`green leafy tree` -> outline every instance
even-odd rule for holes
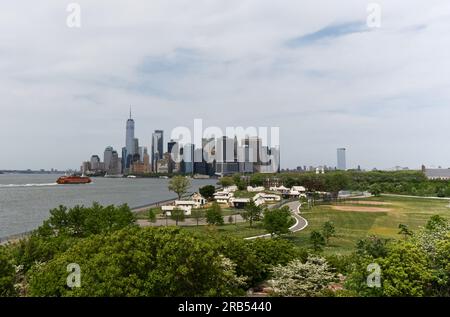
[[[380,185],[378,184],[372,184],[371,186],[370,184],[369,191],[373,196],[377,197],[381,196],[382,190]]]
[[[286,206],[279,209],[269,209],[264,212],[263,223],[264,228],[272,235],[279,235],[289,233],[289,228],[294,222],[290,212],[289,207]]]
[[[239,191],[240,189],[241,191],[246,189],[246,184],[244,180],[243,181],[240,174],[234,174],[233,176],[233,180],[234,184],[238,187]]]
[[[171,212],[171,219],[175,221],[176,223],[176,225],[177,227],[179,222],[183,222],[185,219],[185,215],[184,210],[175,208]]]
[[[6,247],[0,246],[0,297],[16,296],[17,294],[14,286],[16,277],[15,267],[12,263],[12,260],[5,248]]]
[[[38,236],[45,236],[66,235],[74,237],[85,237],[93,234],[97,234],[120,229],[130,225],[134,225],[135,219],[134,215],[131,210],[127,205],[116,206],[112,205],[108,206],[103,206],[95,202],[91,207],[86,207],[78,205],[70,208],[63,206],[50,210],[50,217],[37,231]]]
[[[224,221],[222,211],[220,205],[216,202],[214,202],[211,207],[212,208],[207,209],[206,214],[206,222],[210,225],[223,225]]]
[[[298,248],[294,243],[285,239],[280,239],[276,238],[274,239],[257,239],[246,241],[250,246],[256,253],[258,258],[264,263],[269,266],[279,265],[277,264],[285,265],[291,261],[296,258],[302,260],[303,262],[307,260],[308,255],[308,251],[305,249]]]
[[[434,266],[434,270],[433,275],[431,292],[430,296],[449,297],[450,295],[450,239],[441,239],[436,244],[436,251],[432,265]]]
[[[47,262],[54,258],[58,254],[62,253],[72,246],[76,242],[78,238],[61,235],[52,237],[43,237],[33,232],[27,239],[21,239],[14,249],[14,251],[16,262],[23,266],[24,272],[29,271],[32,267],[38,263],[42,263]]]
[[[157,215],[156,214],[155,209],[151,208],[153,209],[149,209],[148,214],[148,218],[149,222],[154,223],[156,223],[157,219]]]
[[[327,191],[331,192],[333,198],[337,198],[338,196],[339,191],[346,189],[349,185],[350,183],[350,179],[347,173],[343,172],[334,172],[326,174],[325,175],[326,179],[325,180],[325,185],[327,189]]]
[[[233,178],[229,177],[222,177],[219,179],[219,183],[222,187],[226,187],[234,185],[234,183]]]
[[[205,211],[201,209],[192,209],[191,213],[192,219],[193,217],[196,221],[196,225],[198,226],[199,225],[199,221],[205,217]]]
[[[272,266],[278,264],[285,265],[295,258],[299,257],[307,260],[303,250],[299,250],[293,243],[282,239],[264,239],[244,240],[240,238],[232,237],[225,238],[214,236],[209,239],[218,245],[219,252],[237,264],[236,273],[239,276],[247,276],[247,288],[254,286],[266,280],[270,277]]]
[[[426,296],[427,287],[431,281],[431,274],[430,270],[427,266],[427,258],[425,253],[418,247],[408,242],[398,242],[389,246],[388,255],[384,258],[380,258],[374,261],[380,265],[382,274],[382,283],[383,295],[388,296]]]
[[[432,274],[433,270],[428,266],[427,255],[420,247],[408,241],[397,241],[395,242],[389,242],[386,247],[386,253],[384,257],[375,258],[367,254],[356,254],[353,265],[353,269],[348,276],[346,283],[346,287],[357,292],[359,296],[392,296],[396,297],[403,296],[427,296],[432,280]],[[376,272],[368,269],[370,265],[378,265],[380,276],[380,287],[369,287],[367,282],[371,274]]]
[[[33,296],[77,296],[100,297],[142,296],[149,297],[158,296],[162,297],[171,296],[181,297],[194,296],[236,296],[245,294],[245,278],[236,274],[236,264],[221,254],[214,244],[203,236],[174,228],[128,228],[104,235],[96,235],[82,240],[70,249],[44,264],[35,267],[30,275],[29,294]],[[67,274],[66,269],[68,263],[78,263],[82,269],[81,288],[71,288],[66,287]]]
[[[312,244],[313,250],[317,252],[322,251],[323,247],[325,244],[325,239],[322,234],[318,231],[312,231],[310,235],[310,243]]]
[[[330,238],[335,236],[336,234],[335,226],[334,225],[331,221],[328,221],[324,223],[322,227],[322,234],[325,239],[327,245],[329,242]]]
[[[182,196],[187,193],[187,192],[191,185],[189,179],[183,176],[179,175],[180,176],[175,176],[170,179],[168,188],[169,190],[174,192],[178,195],[178,199],[181,200]]]
[[[211,185],[207,185],[199,188],[199,192],[204,198],[209,200],[213,198],[213,194],[215,193],[215,186]]]
[[[323,291],[325,291],[330,284],[336,280],[336,276],[335,275],[324,258],[318,257],[310,256],[304,264],[299,260],[294,260],[285,265],[278,265],[273,268],[273,276],[270,283],[274,290],[274,294],[280,296],[289,296],[306,297],[321,296]]]
[[[229,236],[225,239],[214,236],[210,238],[216,245],[220,253],[237,264],[236,273],[239,276],[246,276],[247,288],[263,281],[268,275],[266,274],[268,269],[262,260],[258,256],[257,252],[252,248],[252,244],[243,239]]]
[[[80,238],[84,238],[91,235],[112,232],[123,228],[136,226],[134,216],[128,205],[116,206],[102,206],[95,202],[91,207],[77,206],[70,208],[63,206],[50,210],[50,217],[36,230],[26,239],[22,239],[14,250],[16,261],[22,265],[26,273],[35,263],[47,262],[58,254],[63,252],[73,245]]]
[[[403,235],[405,240],[409,237],[413,235],[413,233],[408,227],[406,224],[399,224],[398,228],[401,230],[398,233],[398,234]]]
[[[256,187],[258,186],[262,186],[264,185],[264,181],[266,177],[262,174],[256,173],[251,175],[249,183],[251,187],[252,186]]]
[[[383,257],[387,256],[388,250],[387,246],[390,240],[386,239],[380,238],[376,236],[371,236],[366,238],[358,240],[356,247],[356,253],[358,256],[376,258]]]
[[[244,212],[242,212],[242,217],[247,221],[249,221],[250,225],[251,228],[253,224],[253,222],[258,221],[261,219],[261,215],[262,211],[261,207],[256,205],[254,201],[250,198],[250,202],[245,205]]]
[[[436,230],[443,227],[447,227],[448,225],[448,221],[444,218],[441,216],[437,215],[433,215],[429,220],[426,225],[425,228],[428,230]]]

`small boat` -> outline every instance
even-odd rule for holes
[[[137,177],[134,175],[128,175],[127,178],[130,178],[134,179]]]
[[[92,182],[91,178],[90,178],[86,176],[79,176],[74,175],[70,176],[63,176],[58,178],[56,182],[58,183],[56,184],[87,184]]]

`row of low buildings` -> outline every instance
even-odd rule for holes
[[[252,198],[235,197],[234,191],[237,191],[237,186],[230,186],[218,191],[214,195],[214,199],[217,203],[226,205],[230,207],[239,208],[244,208],[246,204],[253,200],[257,206],[268,203],[271,203],[280,201],[282,197],[287,198],[299,198],[303,196],[306,197],[306,189],[302,186],[294,186],[290,189],[283,186],[279,187],[274,186],[269,188],[270,193],[266,193],[264,187],[257,187],[247,186],[247,192],[256,193]]]
[[[270,188],[268,193],[264,187],[247,187],[247,192],[252,192],[256,194],[251,198],[237,197],[236,198],[235,193],[238,189],[234,184],[233,186],[229,186],[216,191],[213,196],[213,201],[231,208],[243,209],[252,200],[257,206],[279,202],[283,198],[295,198],[306,197],[306,189],[302,186],[294,186],[290,188],[287,188],[283,186],[278,187],[276,186]],[[172,210],[183,210],[185,215],[187,216],[191,215],[193,209],[204,208],[208,201],[203,196],[198,193],[193,193],[188,200],[175,200],[172,204],[161,207],[164,214],[170,217]]]

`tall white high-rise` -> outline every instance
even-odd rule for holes
[[[346,167],[346,149],[344,148],[338,148],[337,151],[337,169],[340,170],[344,170],[344,172],[347,168]]]

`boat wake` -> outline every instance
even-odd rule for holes
[[[42,187],[55,186],[59,184],[55,183],[41,183],[39,184],[0,184],[0,188],[12,188],[29,187]]]

